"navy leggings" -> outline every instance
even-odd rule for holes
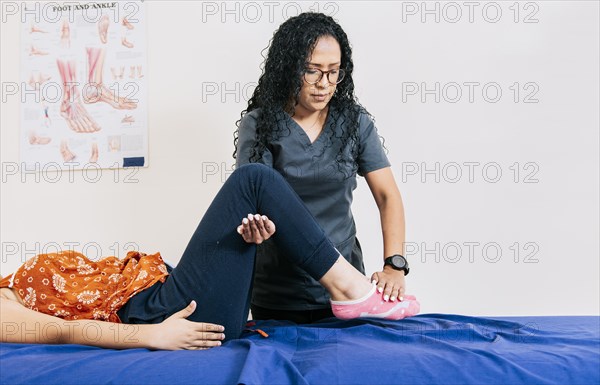
[[[159,283],[133,297],[118,313],[123,323],[157,323],[187,306],[191,300],[197,301],[197,309],[188,319],[194,321],[214,323],[225,326],[226,339],[238,338],[243,330],[248,315],[256,252],[256,245],[246,243],[236,231],[243,218],[256,213],[267,215],[276,225],[276,232],[272,238],[289,259],[303,269],[317,281],[328,271],[340,255],[300,199],[278,172],[261,164],[249,164],[240,167],[230,176],[214,199],[198,226],[177,266],[163,284]]]

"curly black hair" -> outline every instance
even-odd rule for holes
[[[338,84],[335,92],[329,103],[331,124],[336,126],[338,119],[348,120],[350,124],[342,124],[343,130],[340,137],[334,137],[336,130],[329,130],[328,142],[330,147],[333,140],[341,140],[342,145],[335,159],[341,172],[345,169],[342,164],[350,164],[352,171],[348,178],[357,170],[356,158],[358,153],[359,137],[359,112],[368,113],[360,104],[354,94],[352,49],[346,34],[338,23],[331,17],[321,13],[307,12],[286,20],[274,34],[269,44],[267,57],[263,63],[262,74],[250,100],[247,109],[241,112],[241,118],[236,123],[237,128],[234,134],[234,159],[236,157],[240,123],[245,114],[261,107],[261,113],[257,119],[256,138],[249,161],[256,162],[261,158],[270,141],[275,140],[282,135],[282,129],[278,123],[281,118],[281,112],[286,112],[293,116],[303,82],[303,77],[306,67],[319,38],[325,36],[330,36],[336,39],[341,49],[341,68],[346,74],[342,82]],[[349,143],[351,152],[343,152]]]

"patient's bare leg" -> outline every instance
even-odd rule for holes
[[[61,116],[66,120],[70,128],[74,131],[82,133],[98,132],[101,128],[94,120],[83,106],[81,102],[75,75],[75,61],[69,62],[58,59],[57,64],[61,76],[63,88],[63,100],[61,104],[60,111]]]
[[[88,83],[84,91],[83,99],[87,103],[105,102],[117,109],[133,109],[137,108],[137,103],[125,97],[119,97],[111,90],[106,87],[103,83],[103,78],[102,74],[105,54],[105,50],[100,48],[87,48],[88,66]]]

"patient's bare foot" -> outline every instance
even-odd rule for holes
[[[52,139],[49,137],[43,137],[37,136],[34,132],[30,132],[29,137],[29,143],[32,145],[45,145],[51,142]]]
[[[134,46],[131,42],[127,41],[126,37],[124,35],[122,38],[122,45],[128,48],[133,48]]]
[[[140,65],[137,66],[138,78],[142,78],[145,76],[142,73],[142,66]]]
[[[135,66],[130,66],[130,71],[129,78],[133,79],[133,77],[134,79],[136,74],[136,70]]]
[[[63,140],[62,142],[61,140],[60,151],[63,158],[64,162],[70,162],[75,159],[76,155],[72,153],[68,147],[67,141]]]
[[[98,22],[98,26],[99,36],[102,43],[105,44],[107,43],[107,35],[110,21],[108,15],[103,15]]]
[[[125,18],[123,18],[122,21],[122,25],[126,27],[126,28],[130,30],[134,29],[134,26]]]
[[[89,161],[91,163],[97,163],[99,155],[98,150],[98,146],[96,142],[92,143],[91,155]]]

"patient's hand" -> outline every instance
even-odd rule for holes
[[[237,227],[237,231],[247,243],[251,243],[260,244],[270,238],[275,233],[276,229],[275,225],[267,216],[256,214],[255,215],[249,214],[247,218],[243,218],[241,225]]]
[[[188,321],[186,318],[190,316],[196,309],[196,304],[193,300],[186,308],[172,315],[159,324],[150,325],[155,327],[149,338],[149,346],[154,349],[171,350],[177,350],[181,349],[192,350],[203,350],[222,345],[221,341],[225,338],[223,326],[209,323]]]

